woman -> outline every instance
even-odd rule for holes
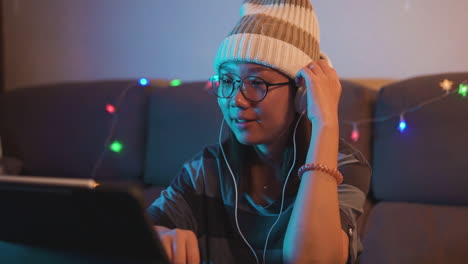
[[[356,230],[357,217],[361,214],[370,179],[370,169],[361,154],[339,139],[338,109],[341,87],[337,73],[326,60],[320,59],[318,27],[313,9],[308,0],[262,0],[246,0],[241,9],[242,17],[231,33],[221,44],[215,59],[216,76],[212,78],[212,93],[218,97],[218,103],[231,134],[227,141],[206,148],[183,166],[182,171],[148,210],[170,259],[176,263],[353,263],[361,250]]]

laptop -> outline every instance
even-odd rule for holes
[[[118,259],[127,259],[133,263],[169,263],[167,256],[147,214],[144,205],[144,197],[140,186],[127,183],[98,183],[90,179],[75,179],[5,175],[0,175],[0,241],[8,242],[42,248],[56,250],[60,252],[69,252],[78,256],[83,255],[89,256],[110,257]]]

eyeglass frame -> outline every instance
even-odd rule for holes
[[[266,81],[262,78],[257,76],[247,76],[239,80],[232,77],[227,74],[215,74],[209,79],[214,90],[213,85],[214,77],[218,75],[218,81],[221,76],[226,76],[232,79],[233,81],[233,88],[229,96],[228,97],[224,97],[220,96],[216,93],[212,92],[216,97],[225,99],[232,98],[235,90],[236,90],[234,86],[236,82],[237,83],[240,83],[239,87],[236,89],[240,90],[244,98],[251,102],[253,102],[257,103],[263,100],[267,95],[269,91],[271,86],[288,85],[296,86],[295,85],[294,80],[290,79],[288,82],[276,83],[271,83]],[[244,94],[244,90],[240,88],[244,88],[244,81],[249,78],[250,78],[253,77],[259,79],[265,83],[266,87],[265,93],[264,94],[262,98],[258,100],[253,100],[249,98]]]

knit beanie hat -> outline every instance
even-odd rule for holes
[[[232,31],[223,41],[219,47],[216,55],[214,64],[215,72],[219,70],[220,65],[226,62],[238,61],[255,63],[274,68],[294,79],[298,71],[312,61],[318,60],[320,56],[319,39],[319,29],[318,22],[311,3],[307,0],[245,0],[241,8],[241,17]]]

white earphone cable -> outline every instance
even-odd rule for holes
[[[235,191],[235,220],[236,226],[240,235],[251,251],[256,259],[256,263],[259,264],[258,258],[256,253],[243,234],[239,226],[237,213],[238,211],[238,193],[237,184],[235,179],[234,174],[230,166],[223,148],[222,143],[222,133],[224,124],[224,120],[223,118],[221,126],[218,140],[223,157],[229,171],[233,180]],[[283,186],[281,202],[280,211],[278,216],[276,220],[270,229],[267,235],[263,252],[263,264],[265,264],[266,253],[269,237],[276,224],[277,224],[281,216],[282,211],[284,206],[284,202],[285,190],[291,173],[295,165],[296,157],[296,142],[295,138],[298,125],[304,113],[302,113],[298,119],[295,126],[293,134],[293,148],[294,152],[293,159],[293,163],[289,171]]]
[[[280,211],[276,220],[270,229],[267,235],[263,252],[263,264],[265,264],[265,262],[267,247],[270,234],[278,222],[281,216],[283,209],[284,204],[285,190],[291,173],[294,168],[296,160],[296,133],[298,125],[304,113],[302,113],[298,119],[295,126],[293,134],[293,148],[294,152],[293,159],[293,163],[289,171],[284,184],[283,186],[281,202]]]
[[[222,153],[224,159],[228,169],[229,170],[233,180],[235,191],[235,218],[236,226],[240,235],[249,248],[253,254],[256,260],[256,263],[259,264],[258,258],[256,253],[255,252],[255,251],[244,236],[239,226],[237,213],[238,209],[237,210],[238,199],[238,195],[237,184],[232,170],[227,160],[227,158],[224,151],[221,140],[222,136],[223,127],[224,123],[224,119],[223,118],[222,122],[219,135],[219,143]]]

